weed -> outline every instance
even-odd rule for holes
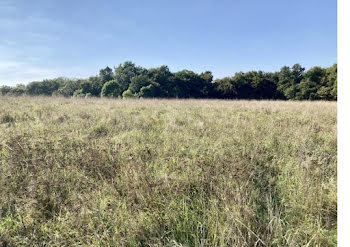
[[[336,102],[241,101],[201,100],[121,100],[101,99],[21,97],[1,97],[0,121],[9,125],[5,128],[0,128],[0,246],[223,246],[335,246],[337,233],[337,125]]]

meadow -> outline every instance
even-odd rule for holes
[[[89,99],[49,97],[0,97],[0,246],[337,246],[337,103],[316,101],[179,100],[153,99]]]

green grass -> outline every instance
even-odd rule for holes
[[[11,97],[0,97],[0,246],[336,246],[337,228],[337,109],[335,102],[225,101],[215,100],[126,100]]]

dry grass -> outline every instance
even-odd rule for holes
[[[337,200],[336,188],[337,154],[336,102],[296,102],[189,100],[128,100],[0,97],[0,246],[205,246],[336,246]]]

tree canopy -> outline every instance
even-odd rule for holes
[[[296,100],[337,100],[337,64],[327,68],[316,66],[306,71],[300,64],[296,64],[291,67],[285,65],[278,71],[274,72],[252,71],[235,73],[232,77],[226,77],[214,80],[211,71],[206,71],[200,74],[186,69],[172,73],[166,65],[148,69],[137,66],[132,61],[127,61],[114,68],[106,67],[100,70],[98,75],[83,79],[57,78],[31,82],[26,85],[22,84],[13,87],[5,86],[0,87],[0,95],[37,95],[73,97],[94,97],[153,98],[213,98],[236,99],[273,99]]]

